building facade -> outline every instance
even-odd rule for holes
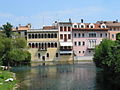
[[[28,51],[31,53],[32,57],[32,61],[64,61],[83,60],[92,60],[94,52],[95,46],[100,44],[101,41],[105,38],[113,40],[116,40],[116,34],[119,33],[120,33],[120,22],[116,21],[99,21],[95,23],[83,23],[83,20],[81,20],[81,23],[72,23],[71,19],[70,18],[68,22],[56,22],[51,26],[45,26],[41,29],[31,29],[31,24],[25,25],[27,26],[20,26],[13,29],[13,32],[17,32],[19,33],[21,37],[26,38],[28,47],[29,47]]]
[[[70,22],[60,22],[58,23],[59,35],[60,51],[60,60],[66,61],[70,61],[73,60],[73,50],[72,37],[72,24],[70,20],[68,21]]]
[[[32,60],[35,61],[51,61],[58,60],[60,56],[59,53],[59,49],[58,34],[58,29],[51,29],[47,28],[49,29],[32,29],[28,31],[27,32],[27,42],[29,47],[29,51],[32,55]]]
[[[72,28],[73,45],[73,49],[75,60],[82,60],[86,59],[87,60],[91,60],[93,58],[94,50],[95,46],[98,45],[99,45],[103,38],[108,38],[108,29],[105,24],[88,23],[87,23],[73,23]]]

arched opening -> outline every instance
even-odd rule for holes
[[[48,43],[48,48],[50,48],[50,43]]]
[[[51,38],[53,38],[53,34],[51,34]]]
[[[55,47],[57,47],[57,43],[55,43]]]
[[[50,38],[50,34],[48,34],[48,38]]]
[[[42,50],[44,47],[44,43],[42,43]]]
[[[38,34],[38,38],[40,38],[40,36],[42,35]]]
[[[32,38],[34,39],[34,34],[32,34]]]
[[[37,44],[36,42],[35,47],[38,48],[38,43]]]
[[[29,47],[31,48],[31,43],[29,43]]]
[[[32,44],[32,48],[35,48],[35,46],[33,42]]]
[[[38,54],[38,58],[42,57],[41,56],[39,52]]]
[[[57,38],[57,34],[53,35],[56,37],[54,38]]]
[[[35,34],[35,38],[37,38],[37,34]]]
[[[43,38],[43,34],[42,33],[41,38]]]
[[[41,48],[41,43],[39,43],[39,48]]]
[[[52,49],[54,46],[52,42],[51,45]]]
[[[45,34],[45,38],[47,38],[47,34]]]
[[[47,44],[45,42],[45,48],[47,48]]]
[[[31,39],[31,34],[30,35],[29,33],[28,38]]]

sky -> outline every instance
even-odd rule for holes
[[[94,23],[97,21],[103,21],[101,20],[107,21],[114,20],[118,19],[120,22],[120,0],[0,0],[0,26],[6,23],[6,22],[10,22],[14,27],[20,25],[18,24],[25,25],[29,23],[33,24],[32,25],[32,28],[40,28],[44,25],[51,25],[55,22],[53,21],[68,21],[70,17],[72,20],[72,22],[80,22],[81,19],[84,19],[84,22],[87,23]]]

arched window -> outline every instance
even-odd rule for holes
[[[44,43],[42,43],[42,48],[44,48]]]
[[[43,34],[42,33],[41,38],[43,38]]]
[[[55,43],[55,47],[57,47],[57,43]]]
[[[33,42],[32,44],[32,48],[35,48],[35,46]]]
[[[52,42],[51,45],[52,49],[54,46]]]
[[[48,34],[48,38],[50,38],[50,34]]]
[[[48,43],[48,48],[50,48],[50,43]]]
[[[37,44],[36,42],[35,47],[38,48],[38,43]]]
[[[31,39],[31,34],[30,35],[29,33],[28,38]]]
[[[55,34],[55,38],[57,38],[57,34]]]
[[[39,48],[41,48],[41,43],[39,43]]]
[[[32,34],[32,38],[34,39],[34,34]]]
[[[46,49],[47,45],[45,42],[45,47]]]
[[[42,35],[38,34],[38,38],[41,38],[41,36]]]
[[[47,38],[47,34],[45,34],[45,38]]]
[[[37,38],[37,34],[35,34],[35,38]]]
[[[53,38],[53,34],[51,34],[51,38]]]
[[[49,53],[47,53],[47,58],[49,58]]]
[[[84,47],[85,43],[83,40],[83,45]]]
[[[31,43],[29,43],[29,47],[31,48]]]
[[[39,52],[38,54],[38,58],[42,57],[41,56]]]

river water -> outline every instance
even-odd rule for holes
[[[42,64],[44,65],[38,64],[33,64],[30,66],[13,67],[11,70],[12,72],[16,73],[16,76],[19,81],[20,81],[19,88],[16,90],[108,90],[106,89],[111,90],[102,82],[101,77],[100,70],[96,68],[94,64],[92,63],[76,63],[72,64],[56,64],[48,65]]]

